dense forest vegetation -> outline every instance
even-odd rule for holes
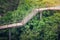
[[[45,10],[47,11],[43,11],[43,16],[41,20],[39,18],[40,15],[38,14],[31,19],[27,24],[19,28],[12,28],[10,29],[11,33],[11,40],[58,40],[58,34],[60,33],[59,28],[60,30],[60,12],[59,11],[47,10],[49,11]],[[0,25],[10,24],[19,22],[27,15],[34,9],[37,8],[42,8],[47,7],[56,6],[60,5],[60,1],[58,0],[0,0]],[[9,36],[8,33],[9,29],[2,29],[4,30],[0,30],[0,40],[8,40],[9,39],[8,36]]]

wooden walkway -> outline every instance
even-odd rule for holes
[[[20,27],[24,26],[29,20],[33,18],[33,16],[34,16],[39,12],[41,12],[45,10],[60,10],[60,6],[55,6],[57,7],[52,7],[44,8],[40,8],[32,10],[31,14],[30,12],[29,15],[26,16],[20,23],[16,23],[7,25],[0,26],[0,29],[11,28],[20,26],[18,27]],[[40,15],[40,17],[41,17],[41,16]]]

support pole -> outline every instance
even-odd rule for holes
[[[11,30],[9,28],[9,40],[11,40]]]
[[[40,11],[40,21],[42,18],[42,11]]]

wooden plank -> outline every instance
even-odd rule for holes
[[[34,10],[36,9],[32,10],[31,14],[30,12],[29,15],[25,17],[22,21],[23,24],[25,25],[29,20],[33,18],[33,16],[35,16],[38,12],[38,10]]]
[[[43,8],[35,9],[39,11],[50,10],[60,10],[60,6],[55,6],[57,7],[53,7]]]
[[[0,29],[10,28],[18,26],[22,26],[22,23],[16,23],[12,24],[0,26]]]

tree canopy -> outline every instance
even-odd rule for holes
[[[39,19],[40,15],[41,14],[38,14],[31,19],[27,24],[22,27],[18,28],[11,28],[11,39],[14,40],[57,40],[58,39],[58,35],[60,32],[58,28],[59,26],[60,28],[60,12],[59,11],[47,10],[45,11],[43,11],[43,16],[41,20]],[[33,10],[35,8],[39,8],[43,7],[41,8],[45,7],[58,6],[60,5],[60,1],[58,0],[0,0],[0,17],[1,15],[0,20],[0,25],[2,25],[14,23],[20,22],[23,18],[31,12],[31,10]],[[0,40],[8,40],[9,38],[8,39],[9,34],[8,36],[8,30],[10,29],[3,29],[5,30],[0,30]],[[2,15],[4,16],[1,16]]]

